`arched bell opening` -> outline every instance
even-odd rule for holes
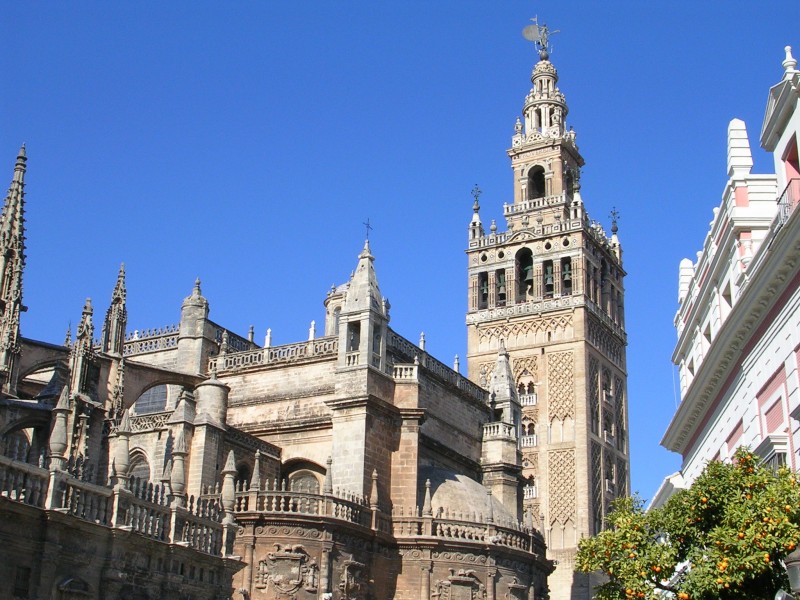
[[[545,196],[545,172],[543,167],[539,166],[535,166],[529,171],[527,181],[527,188],[528,200],[531,200],[541,198]]]
[[[533,295],[533,286],[534,282],[533,269],[533,256],[532,251],[528,248],[523,248],[517,252],[515,259],[515,276],[517,283],[517,302],[523,302]]]

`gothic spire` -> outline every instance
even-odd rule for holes
[[[18,343],[20,320],[20,313],[26,309],[22,304],[22,278],[25,261],[24,246],[24,179],[27,158],[24,144],[18,154],[10,187],[6,196],[0,221],[0,378],[2,378],[4,391],[13,394],[12,373],[19,351]]]
[[[121,355],[123,350],[127,318],[126,299],[125,276],[124,262],[120,267],[115,287],[112,294],[111,303],[107,311],[103,327],[101,338],[101,345],[103,352]]]

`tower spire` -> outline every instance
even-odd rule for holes
[[[3,381],[3,390],[7,393],[14,393],[13,372],[19,350],[18,344],[20,320],[20,313],[26,309],[22,304],[22,276],[25,263],[24,226],[24,181],[27,157],[24,143],[18,153],[11,183],[6,197],[0,222],[0,377]]]
[[[112,294],[111,303],[107,311],[103,326],[101,338],[101,345],[103,352],[122,355],[127,319],[125,277],[125,267],[123,262],[119,270],[116,284]]]

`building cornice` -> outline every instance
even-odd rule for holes
[[[757,335],[770,323],[764,321],[770,311],[783,305],[787,295],[795,293],[800,283],[800,273],[797,268],[800,249],[800,211],[796,210],[785,224],[773,237],[769,235],[763,242],[758,254],[768,253],[769,257],[755,257],[751,265],[752,272],[747,273],[749,278],[740,296],[710,347],[661,441],[661,446],[687,456],[709,413],[714,410],[724,395],[736,368],[740,366],[742,357],[758,339]]]

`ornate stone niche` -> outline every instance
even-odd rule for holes
[[[505,593],[505,598],[509,600],[526,600],[527,597],[528,587],[519,583],[518,577],[513,577],[512,581],[508,585],[508,590],[506,594]]]
[[[318,584],[318,568],[316,560],[309,555],[302,545],[288,545],[274,544],[276,550],[267,554],[265,559],[259,560],[257,570],[255,587],[277,598],[295,600],[301,589],[307,592],[316,593]]]
[[[433,591],[431,595],[431,600],[486,600],[487,597],[485,585],[480,582],[474,570],[469,570],[459,569],[456,573],[455,569],[449,569],[450,574],[446,580],[440,580],[435,583]]]
[[[346,559],[342,564],[340,582],[338,586],[341,594],[341,600],[365,600],[369,597],[369,581],[367,575],[365,564],[351,559]]]

